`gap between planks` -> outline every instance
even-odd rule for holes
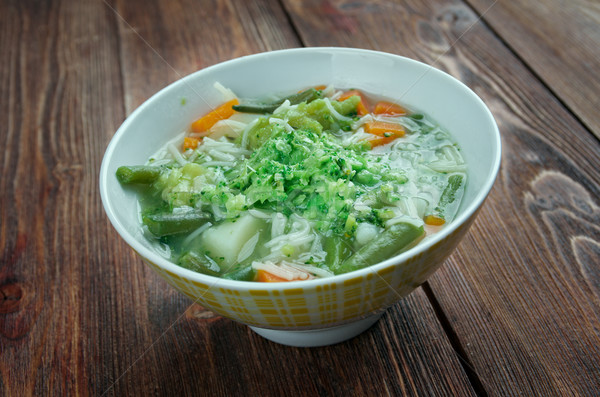
[[[487,19],[486,15],[481,13],[471,4],[471,0],[463,0],[463,2],[479,20],[495,37],[515,58],[519,60],[524,69],[528,71],[552,96],[577,122],[590,136],[600,143],[600,139],[576,112],[573,108],[566,103],[561,97],[531,65],[524,59],[519,54],[509,41],[505,40],[503,36],[493,26]],[[493,7],[498,0],[496,0],[490,8]],[[296,32],[295,26],[294,31]]]
[[[434,311],[435,315],[438,320],[448,339],[450,344],[458,357],[459,361],[473,388],[477,395],[486,397],[489,395],[480,377],[475,370],[473,365],[469,359],[467,354],[460,341],[460,339],[453,328],[449,320],[444,312],[428,282],[426,281],[421,286]]]

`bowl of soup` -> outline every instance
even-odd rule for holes
[[[421,285],[443,262],[464,236],[493,185],[500,165],[500,136],[492,115],[480,98],[461,82],[434,67],[393,54],[346,48],[304,48],[269,52],[239,58],[203,69],[171,84],[146,101],[127,118],[109,143],[100,170],[100,190],[104,208],[116,231],[147,264],[175,288],[209,310],[252,327],[255,332],[275,342],[297,346],[319,346],[337,343],[357,335],[374,324],[386,309]]]

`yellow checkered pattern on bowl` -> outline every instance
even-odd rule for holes
[[[244,283],[238,288],[224,288],[217,278],[212,284],[195,281],[165,269],[144,258],[142,258],[170,284],[199,304],[223,316],[257,327],[279,329],[311,329],[329,327],[354,321],[385,309],[411,292],[428,278],[432,274],[455,247],[470,224],[469,221],[426,251],[410,258],[403,263],[389,266],[378,271],[340,281],[335,278],[329,283],[303,288],[289,288],[283,283],[280,290],[264,288],[262,283]]]

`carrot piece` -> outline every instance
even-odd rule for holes
[[[196,149],[200,141],[200,139],[191,137],[186,137],[184,138],[183,147],[183,151],[185,151],[189,149]]]
[[[401,106],[397,104],[389,102],[383,101],[379,101],[375,106],[373,113],[378,115],[382,114],[389,115],[406,115],[408,112]]]
[[[388,138],[393,136],[393,139],[404,136],[405,134],[405,130],[401,125],[397,124],[378,121],[373,121],[365,124],[364,128],[365,132],[376,135],[382,137]]]
[[[433,226],[442,226],[445,222],[445,220],[437,216],[433,215],[428,215],[424,217],[424,220],[425,224]]]
[[[286,279],[285,279],[268,272],[264,270],[258,270],[257,273],[256,280],[260,282],[284,282],[291,281]]]
[[[381,137],[381,138],[374,135],[374,138],[367,141],[371,146],[371,149],[375,148],[375,147],[384,145],[391,142],[397,138],[396,136],[386,137]]]
[[[363,116],[369,113],[368,106],[369,108],[368,102],[365,97],[360,91],[356,90],[349,90],[349,91],[342,93],[342,95],[337,99],[340,101],[346,100],[352,96],[359,96],[361,99],[357,106],[357,113],[359,116]]]
[[[405,132],[404,128],[400,124],[388,123],[379,121],[375,121],[370,123],[366,123],[364,127],[365,132],[373,135],[374,137],[368,140],[372,148],[383,145],[387,144],[400,137],[404,136]]]
[[[218,107],[192,123],[191,127],[194,132],[200,133],[208,131],[211,127],[219,121],[231,117],[234,113],[232,106],[240,104],[239,103],[238,99],[232,99]]]

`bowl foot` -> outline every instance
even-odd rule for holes
[[[381,312],[349,324],[327,328],[311,330],[289,331],[269,329],[250,326],[253,331],[265,338],[274,342],[285,345],[299,347],[315,347],[336,344],[355,337],[369,328],[382,316],[383,312]]]

